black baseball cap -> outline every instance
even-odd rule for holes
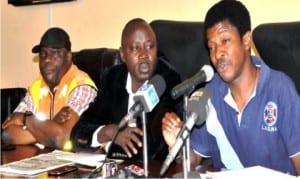
[[[69,37],[69,36],[63,29],[56,27],[52,27],[54,28],[49,28],[44,34],[41,39],[40,44],[37,45],[32,48],[32,52],[35,53],[39,53],[41,47],[60,48],[66,48],[69,52],[71,49],[71,43]]]

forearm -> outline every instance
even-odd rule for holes
[[[297,155],[292,158],[292,160],[293,164],[298,175],[299,177],[300,175],[300,154]]]
[[[58,122],[54,120],[47,120],[41,121],[33,116],[27,118],[26,123],[27,130],[34,136],[37,141],[38,142],[46,146],[56,148],[63,148],[64,144],[69,140],[70,134],[72,128],[78,120],[78,116],[77,119],[70,119],[66,121],[62,122]]]
[[[190,159],[191,169],[194,170],[196,166],[200,164],[202,160],[202,157],[198,155],[191,149],[190,150]]]
[[[62,131],[60,125],[54,121],[47,120],[43,121],[38,120],[33,117],[28,117],[26,121],[26,126],[28,131],[33,135],[37,142],[47,146],[57,148],[61,148],[62,144],[58,141],[62,141],[62,140],[68,131]]]

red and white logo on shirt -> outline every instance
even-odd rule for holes
[[[277,121],[278,111],[278,109],[277,104],[271,101],[269,101],[266,105],[264,111],[264,122],[266,126],[271,127],[275,125]]]

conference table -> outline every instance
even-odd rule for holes
[[[53,151],[53,149],[47,147],[42,149],[40,148],[35,145],[17,145],[15,149],[13,150],[5,151],[1,151],[1,165],[4,164],[32,157],[37,155],[42,154],[48,153]],[[60,178],[84,178],[88,176],[94,169],[94,168],[79,165],[77,170],[73,172],[68,173],[59,177]],[[163,163],[163,160],[150,160],[148,163],[148,176],[151,177],[160,177],[159,174],[161,167]],[[164,178],[172,178],[174,174],[182,172],[182,163],[180,162],[173,162],[163,177]],[[119,169],[122,169],[129,165],[134,164],[143,168],[144,164],[141,162],[125,161],[119,164]],[[205,172],[205,170],[210,170],[206,168],[202,168],[203,172]]]

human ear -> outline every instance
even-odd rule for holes
[[[68,51],[66,55],[66,57],[67,61],[72,62],[72,57],[73,59],[72,52],[70,51]]]
[[[243,43],[245,47],[246,50],[249,50],[251,48],[252,44],[252,32],[250,31],[248,31],[244,34],[243,39]]]
[[[121,58],[121,60],[124,64],[126,60],[125,60],[123,48],[121,46],[119,49],[119,53]]]

